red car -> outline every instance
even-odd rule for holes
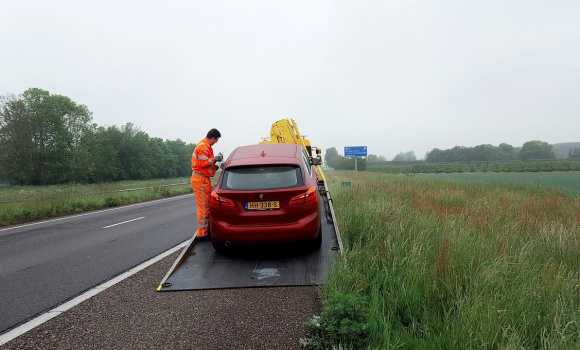
[[[322,240],[319,198],[317,187],[317,175],[312,166],[318,163],[309,156],[299,144],[257,144],[235,148],[222,167],[222,172],[211,194],[210,215],[210,230],[213,247],[217,250],[236,244],[308,241],[315,246],[319,246]]]

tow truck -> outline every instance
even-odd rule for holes
[[[158,286],[157,291],[171,291],[228,288],[274,286],[316,285],[326,283],[326,277],[338,255],[344,260],[342,243],[327,182],[321,166],[322,161],[320,148],[313,147],[308,139],[301,134],[294,119],[282,119],[272,124],[269,137],[263,138],[260,143],[289,143],[301,145],[306,151],[317,174],[318,190],[321,196],[325,214],[321,222],[324,243],[316,250],[305,252],[268,247],[267,249],[252,249],[224,254],[215,251],[210,244],[199,244],[194,233]]]

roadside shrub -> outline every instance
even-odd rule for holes
[[[305,338],[300,339],[300,347],[304,349],[320,350],[321,349],[332,349],[342,345],[347,348],[358,349],[364,347],[368,342],[368,338],[370,331],[370,326],[368,320],[368,310],[367,303],[361,296],[349,294],[348,295],[336,293],[328,297],[323,303],[323,310],[320,316],[315,316],[304,324],[306,336]]]
[[[118,206],[118,203],[116,198],[108,197],[105,200],[106,205],[109,207],[114,207]]]

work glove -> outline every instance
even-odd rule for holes
[[[223,156],[220,152],[218,155],[214,157],[215,162],[221,162],[223,160]]]

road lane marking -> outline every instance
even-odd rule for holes
[[[88,299],[109,288],[129,277],[170,255],[186,246],[189,241],[189,239],[174,247],[121,274],[83,293],[69,301],[58,306],[15,328],[3,334],[0,334],[0,346],[5,344],[18,337],[39,326],[45,322],[55,317]]]
[[[102,227],[104,229],[120,225],[131,222],[145,218],[146,217],[140,217],[138,218],[137,218],[130,220],[114,224],[108,226]]]
[[[143,205],[153,203],[160,201],[166,201],[178,199],[179,197],[186,196],[190,196],[193,194],[188,194],[184,195],[176,196],[173,197],[139,203],[118,207],[114,208],[95,211],[81,214],[53,219],[37,222],[22,225],[0,229],[0,232],[21,228],[32,226],[64,220],[71,219],[84,216],[92,215],[114,210],[118,210],[128,208],[130,207]]]

